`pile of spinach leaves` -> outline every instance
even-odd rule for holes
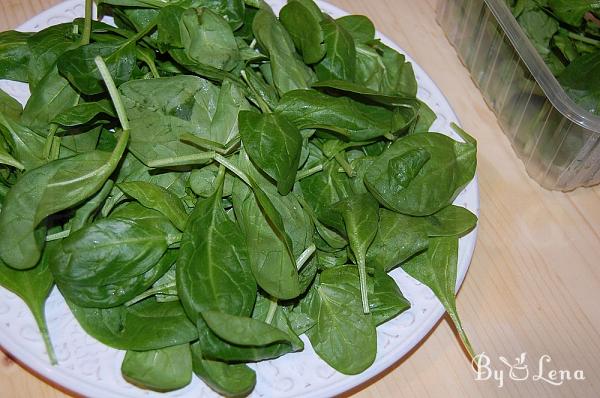
[[[507,0],[515,17],[527,35],[538,52],[571,98],[591,113],[600,113],[600,2],[593,0]]]
[[[86,17],[30,34],[12,31],[0,34],[0,78],[29,83],[31,96],[25,107],[0,90],[0,284],[18,294],[30,307],[44,336],[51,361],[55,361],[44,318],[44,302],[56,284],[80,324],[90,335],[108,346],[127,351],[122,367],[123,376],[133,384],[160,392],[186,387],[194,374],[224,396],[238,396],[252,392],[257,377],[247,363],[274,358],[303,349],[302,333],[307,335],[319,357],[344,374],[361,373],[374,362],[377,345],[376,327],[411,307],[388,272],[399,266],[432,289],[447,309],[466,347],[472,352],[456,313],[455,292],[459,238],[475,228],[477,218],[467,210],[451,203],[474,176],[476,167],[476,141],[457,127],[464,143],[429,131],[436,115],[416,97],[417,84],[410,62],[375,38],[375,26],[363,15],[331,19],[310,0],[290,0],[278,18],[265,3],[254,0],[99,0],[100,13],[114,16],[115,27],[91,19],[92,2],[87,0]]]

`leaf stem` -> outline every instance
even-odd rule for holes
[[[572,32],[568,32],[568,37],[575,40],[599,47],[600,47],[600,41]]]
[[[65,230],[58,233],[52,234],[46,236],[46,242],[48,242],[63,239],[69,236],[71,232],[70,230]]]
[[[270,113],[273,111],[270,107],[264,100],[256,91],[251,83],[250,83],[245,70],[240,71],[242,78],[249,88],[253,95],[253,96],[260,108],[263,113]]]
[[[342,153],[337,153],[334,158],[342,168],[347,175],[351,178],[354,177],[354,171],[352,167],[348,162],[341,154]]]
[[[95,62],[102,77],[108,89],[109,93],[114,105],[118,115],[119,120],[123,129],[127,131],[130,130],[129,122],[122,99],[119,93],[112,77],[104,61],[100,55],[95,58]]]
[[[298,271],[301,271],[308,261],[316,251],[316,246],[312,243],[307,249],[303,251],[296,261],[296,263]]]
[[[125,303],[125,306],[128,307],[147,298],[157,294],[165,294],[165,292],[176,287],[176,282],[172,282],[157,286],[148,290]]]
[[[50,126],[49,133],[47,137],[46,138],[43,155],[45,159],[50,160],[50,155],[52,150],[54,139],[55,136],[58,129],[58,124],[52,123]]]
[[[210,152],[202,152],[195,154],[161,159],[150,161],[147,165],[152,168],[174,167],[179,166],[186,166],[199,164],[203,164],[214,159],[217,154],[212,151]]]
[[[85,12],[84,29],[80,44],[82,45],[86,45],[90,43],[92,26],[93,0],[85,0]]]
[[[365,258],[361,256],[363,258],[357,258],[360,284],[361,298],[363,309],[364,314],[370,314],[370,307],[368,298],[367,275],[366,269]]]
[[[50,338],[46,320],[44,312],[44,307],[37,309],[31,309],[35,319],[45,345],[46,349],[51,365],[57,365],[58,363],[53,345]]]
[[[323,170],[323,166],[322,164],[318,164],[318,165],[313,167],[306,170],[302,170],[298,172],[296,177],[296,181],[299,181],[303,179],[319,172]]]
[[[233,164],[227,159],[219,154],[215,154],[214,159],[216,161],[227,168],[228,169],[236,175],[250,187],[252,187],[252,185],[248,176]]]
[[[277,299],[269,298],[270,303],[269,306],[268,312],[264,323],[271,324],[273,320],[278,307]]]

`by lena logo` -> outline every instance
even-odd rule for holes
[[[506,379],[518,382],[529,380],[546,383],[556,386],[559,386],[569,381],[581,381],[586,379],[583,370],[573,370],[557,369],[553,366],[551,356],[547,354],[542,355],[536,363],[537,367],[530,365],[527,360],[527,354],[524,352],[512,361],[503,356],[497,357],[501,365],[493,364],[489,356],[485,352],[475,356],[473,360],[475,371],[475,380],[482,381],[493,380],[497,382],[499,388],[503,388]]]

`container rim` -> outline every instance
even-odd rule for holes
[[[506,4],[504,0],[483,0],[486,4],[502,28],[517,52],[551,103],[560,113],[573,122],[600,135],[600,116],[592,113],[574,102],[567,94],[536,50],[524,31],[519,24]]]

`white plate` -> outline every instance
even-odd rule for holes
[[[211,397],[217,395],[197,378],[185,389],[165,394],[160,394],[139,389],[127,383],[121,376],[120,367],[124,352],[107,347],[87,335],[73,317],[58,290],[54,289],[47,303],[46,312],[51,338],[55,347],[59,365],[54,367],[49,364],[43,343],[33,318],[23,302],[7,290],[0,288],[0,345],[14,357],[38,374],[76,393],[91,397],[147,397],[152,396],[175,397]],[[347,376],[338,373],[317,357],[307,339],[303,336],[306,347],[303,352],[286,355],[278,359],[252,365],[257,371],[257,384],[252,397],[327,397],[342,393],[372,378],[399,360],[422,340],[444,313],[444,309],[429,288],[415,281],[398,268],[391,273],[412,305],[411,309],[378,328],[378,351],[375,363],[361,375]],[[419,86],[419,98],[428,103],[439,117],[432,129],[460,139],[450,128],[450,122],[459,122],[457,117],[441,92],[428,75],[408,56],[413,65]],[[68,22],[83,14],[83,0],[68,0],[38,15],[18,28],[22,31],[36,31],[58,23]],[[474,250],[477,230],[460,240],[457,288],[462,284]],[[475,178],[454,202],[479,215],[479,195],[477,182]],[[24,103],[28,97],[27,85],[0,80],[0,87]],[[330,4],[318,2],[322,9],[336,18],[348,14]],[[277,12],[286,1],[270,0],[271,4]],[[378,35],[384,43],[401,51],[397,46],[384,36]]]

